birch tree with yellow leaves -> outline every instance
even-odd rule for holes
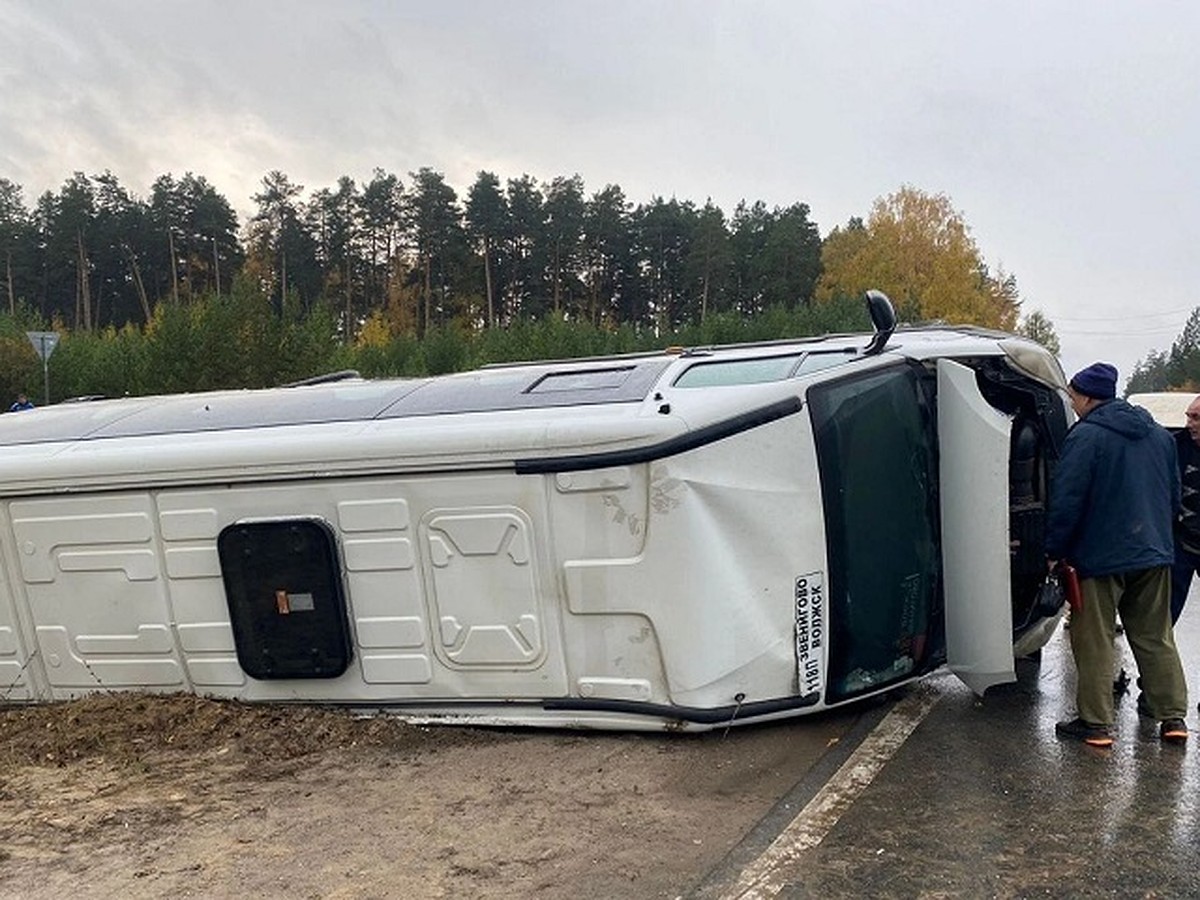
[[[815,291],[816,302],[857,295],[872,287],[888,294],[904,318],[936,320],[1011,330],[1017,325],[1020,302],[1014,277],[1001,271],[994,275],[990,272],[962,216],[945,194],[929,194],[908,185],[893,194],[876,200],[866,223],[854,217],[845,227],[833,229],[822,244],[822,274]]]

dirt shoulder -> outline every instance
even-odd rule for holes
[[[650,898],[685,895],[853,723],[850,716],[821,717],[796,723],[693,736],[425,727],[385,717],[361,718],[341,710],[255,706],[182,696],[106,695],[45,707],[0,707],[0,895],[56,898],[85,886],[89,896],[443,897]]]

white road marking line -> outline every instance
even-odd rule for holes
[[[789,885],[787,868],[806,851],[818,845],[925,717],[941,695],[924,685],[898,703],[851,755],[835,774],[797,815],[758,859],[745,868],[723,900],[755,900],[776,896]]]

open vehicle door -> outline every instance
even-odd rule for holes
[[[1011,419],[988,404],[977,387],[975,374],[970,368],[949,360],[937,361],[941,538],[944,584],[947,661],[949,668],[978,695],[990,686],[1015,680],[1009,551],[1008,471]]]

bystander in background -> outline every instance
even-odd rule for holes
[[[1177,622],[1185,604],[1193,576],[1200,568],[1200,395],[1191,402],[1186,411],[1185,428],[1175,434],[1175,438],[1182,489],[1180,510],[1175,526],[1175,552],[1172,573],[1172,589],[1170,607],[1172,624]]]
[[[8,411],[13,412],[34,409],[34,405],[27,397],[25,393],[19,393],[16,399],[10,407]]]

